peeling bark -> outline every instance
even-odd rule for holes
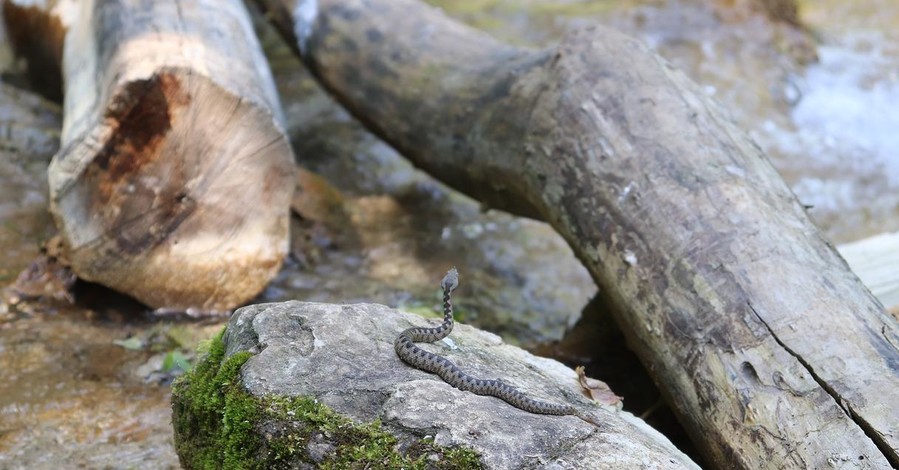
[[[65,102],[61,149],[49,167],[51,211],[66,244],[72,268],[80,277],[124,292],[151,306],[179,309],[229,310],[257,295],[277,272],[288,248],[289,205],[293,189],[293,161],[273,80],[243,4],[237,0],[218,1],[62,0],[43,7],[52,20],[32,23],[63,26],[62,64],[65,80]],[[8,22],[18,6],[7,0],[4,4]],[[29,33],[40,37],[41,29]]]
[[[571,33],[556,47],[538,51],[513,48],[445,18],[436,10],[409,0],[258,0],[322,84],[360,120],[426,172],[492,207],[547,221],[567,240],[607,297],[618,307],[615,316],[630,342],[709,461],[722,468],[822,468],[830,465],[884,468],[899,462],[899,327],[819,232],[759,147],[687,78],[635,40],[599,26]]]

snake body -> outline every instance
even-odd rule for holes
[[[504,383],[500,379],[492,380],[478,379],[465,373],[449,360],[436,354],[423,350],[413,343],[418,342],[435,342],[448,336],[454,325],[451,293],[458,285],[458,272],[453,267],[442,280],[444,320],[442,324],[433,328],[414,327],[403,330],[394,342],[395,350],[400,359],[413,367],[436,374],[453,387],[480,395],[496,397],[519,409],[536,414],[555,415],[573,415],[595,424],[593,420],[587,419],[572,406],[551,403],[530,398],[515,388]]]

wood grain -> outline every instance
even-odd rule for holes
[[[293,161],[273,80],[243,4],[238,0],[83,0],[63,0],[49,4],[45,13],[59,19],[66,31],[61,49],[65,94],[61,149],[49,167],[52,213],[68,248],[70,261],[78,276],[129,294],[150,306],[177,309],[228,310],[256,296],[276,274],[288,249],[289,204],[293,190]]]

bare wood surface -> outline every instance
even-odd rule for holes
[[[67,245],[72,266],[79,277],[112,287],[157,308],[229,310],[258,294],[279,269],[288,247],[289,204],[293,187],[293,162],[272,78],[243,4],[238,0],[167,0],[150,2],[137,0],[62,0],[48,7],[66,28],[62,64],[65,80],[64,123],[61,148],[49,168],[52,213]]]
[[[862,281],[881,302],[885,306],[890,309],[899,309],[899,232],[879,234],[875,236],[838,246],[838,250]]]
[[[600,26],[572,33],[557,47],[540,51],[513,48],[445,18],[439,11],[409,0],[258,0],[323,85],[367,126],[432,175],[492,207],[546,220],[567,240],[616,309],[616,320],[710,463],[721,468],[887,468],[899,462],[899,327],[819,232],[761,151],[696,85],[634,40]]]

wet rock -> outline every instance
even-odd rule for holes
[[[221,341],[197,370],[217,370],[215,382],[229,388],[237,384],[261,412],[232,395],[221,401],[223,422],[247,421],[246,446],[232,446],[266,466],[278,463],[288,467],[369,458],[364,451],[386,442],[387,449],[426,468],[453,468],[480,465],[487,468],[698,468],[663,437],[632,414],[600,408],[581,396],[575,372],[560,363],[535,356],[504,343],[494,334],[457,324],[448,341],[420,346],[448,358],[468,373],[481,378],[499,378],[538,399],[574,405],[599,417],[603,425],[595,426],[572,416],[542,416],[519,410],[498,399],[455,389],[434,375],[409,367],[396,356],[392,344],[399,332],[411,326],[424,326],[432,322],[376,304],[335,305],[294,301],[245,307],[234,314]],[[193,454],[226,455],[229,450],[204,448],[228,441],[196,434],[215,433],[218,419],[209,419],[190,397],[208,385],[196,375],[189,374],[173,391],[177,448],[183,465],[189,469],[198,461]],[[347,427],[365,428],[375,440],[345,439]],[[230,419],[229,403],[243,403],[244,416]],[[331,423],[329,413],[351,418],[352,422]],[[379,455],[374,463],[395,462],[392,456]],[[230,379],[220,371],[233,367],[235,378]],[[303,401],[285,405],[284,397],[297,397]],[[248,356],[240,369],[231,359]],[[189,424],[207,421],[209,428]],[[221,361],[210,368],[209,361]]]

